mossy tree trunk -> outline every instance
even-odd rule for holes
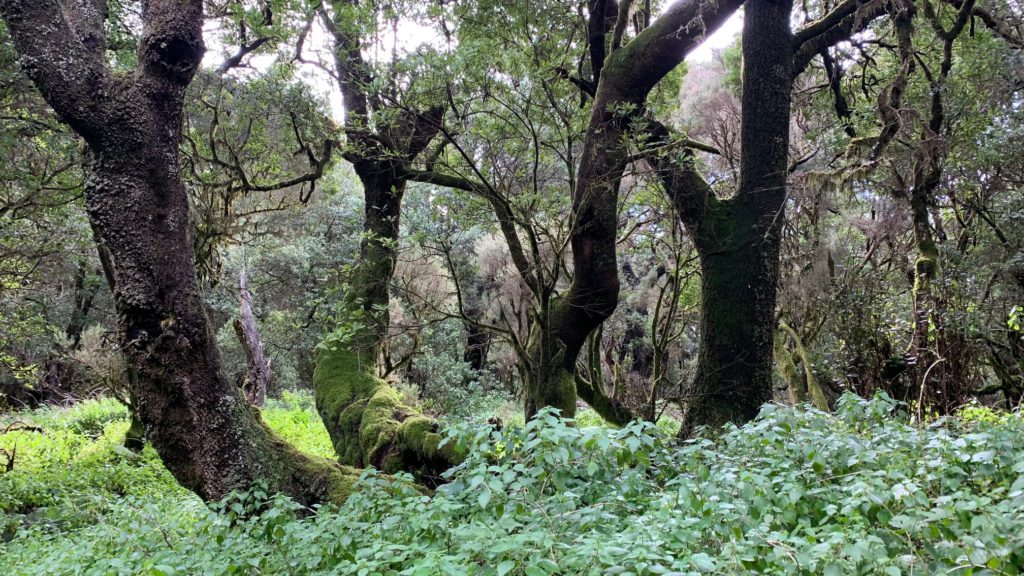
[[[86,205],[91,222],[111,257],[121,347],[138,377],[134,385],[137,414],[165,465],[180,483],[210,501],[260,481],[305,503],[345,499],[358,474],[327,461],[302,455],[271,433],[246,403],[239,390],[220,376],[218,351],[205,314],[187,234],[188,203],[178,161],[184,93],[205,52],[202,37],[203,9],[200,0],[150,0],[144,7],[138,71],[131,75],[114,74],[106,67],[104,21],[100,3],[76,2],[0,0],[0,13],[6,21],[25,70],[54,109],[87,143],[90,175],[85,186]]]
[[[944,414],[952,413],[964,400],[970,377],[968,365],[962,361],[963,337],[953,333],[945,327],[946,302],[935,290],[942,277],[939,247],[934,230],[942,222],[931,222],[930,213],[936,203],[935,194],[941,183],[947,152],[947,137],[951,131],[946,115],[944,100],[953,63],[955,42],[966,29],[975,5],[975,0],[966,0],[960,4],[955,18],[948,29],[929,3],[924,3],[924,13],[937,37],[942,40],[942,56],[937,75],[927,75],[930,85],[930,106],[927,123],[922,126],[913,161],[913,186],[909,195],[915,241],[918,257],[915,263],[914,306],[914,330],[911,354],[918,359],[916,366],[919,409],[927,402]]]
[[[827,411],[831,409],[831,402],[815,373],[813,363],[801,337],[796,330],[781,320],[775,338],[774,359],[781,375],[787,386],[791,402],[796,405],[810,401],[814,407],[820,410]],[[790,339],[794,342],[792,351],[787,344]]]
[[[942,367],[939,349],[941,345],[942,323],[940,303],[935,293],[935,283],[939,276],[939,250],[933,234],[928,210],[930,191],[925,187],[915,187],[910,194],[910,203],[915,246],[917,257],[914,264],[914,282],[912,292],[912,332],[907,354],[913,366],[914,384],[909,390],[912,397],[900,400],[930,402],[936,398],[928,397],[930,379],[941,380]]]
[[[917,403],[920,416],[928,405],[948,414],[963,401],[965,384],[969,379],[966,365],[959,361],[963,344],[958,336],[947,332],[944,325],[945,303],[937,292],[941,279],[940,252],[935,230],[942,223],[934,222],[930,213],[936,203],[935,194],[941,183],[947,152],[946,138],[951,130],[946,117],[944,98],[953,67],[954,45],[971,20],[975,1],[967,0],[957,5],[957,13],[948,27],[927,2],[922,6],[924,15],[942,46],[942,55],[937,71],[928,71],[913,44],[916,10],[912,4],[894,14],[901,68],[893,87],[878,97],[885,139],[879,138],[876,155],[893,140],[904,122],[905,111],[902,99],[902,86],[920,62],[929,84],[929,108],[927,114],[920,114],[920,130],[909,161],[909,177],[896,174],[897,183],[910,183],[906,190],[896,191],[908,202],[917,257],[914,264],[912,331],[907,357],[912,365],[913,383],[904,399]]]
[[[353,466],[371,466],[388,473],[408,471],[429,486],[441,483],[440,474],[456,462],[450,448],[440,448],[441,437],[437,432],[436,422],[403,403],[397,391],[389,383],[378,377],[377,361],[389,327],[389,288],[396,264],[401,202],[406,182],[382,172],[378,163],[358,162],[355,167],[364,187],[366,203],[364,230],[359,259],[353,271],[343,307],[356,312],[350,319],[360,325],[346,342],[325,341],[318,349],[314,379],[316,405],[341,463]]]
[[[141,452],[145,444],[145,429],[143,424],[137,415],[134,408],[130,408],[130,422],[129,427],[126,431],[123,447],[133,452]]]
[[[792,3],[787,0],[767,0],[746,5],[743,34],[743,78],[740,181],[735,196],[720,200],[695,171],[691,160],[675,166],[663,160],[655,160],[667,189],[699,252],[702,273],[701,328],[697,373],[685,401],[686,409],[681,435],[689,435],[697,426],[749,421],[756,415],[762,403],[770,399],[780,232],[784,218],[794,44],[789,22]]]
[[[794,33],[790,27],[791,0],[765,0],[746,4],[743,33],[743,55],[740,178],[738,189],[727,199],[720,198],[697,171],[692,150],[709,148],[692,145],[678,156],[655,153],[648,157],[699,252],[702,276],[701,331],[697,372],[688,397],[681,435],[688,436],[697,426],[749,421],[756,415],[761,404],[771,398],[771,375],[780,236],[785,207],[792,82],[821,51],[863,29],[884,12],[886,6],[843,3],[827,15]],[[669,128],[651,119],[644,124],[650,146],[656,148],[678,140]]]
[[[565,304],[557,301],[542,307],[543,318],[537,324],[528,343],[527,355],[519,361],[525,363],[524,378],[524,410],[526,419],[531,419],[544,407],[555,407],[564,418],[575,418],[577,393],[575,381],[576,358],[583,343],[576,344],[575,338],[586,325],[578,324],[571,326],[576,333],[563,333],[558,330],[565,326]],[[605,283],[607,295],[603,298],[597,296],[592,309],[593,314],[610,316],[617,299],[618,278],[614,275],[615,301],[608,300],[610,282]],[[602,311],[610,306],[612,310]],[[599,326],[602,319],[594,327]]]
[[[396,265],[400,228],[401,202],[407,186],[406,166],[416,160],[440,130],[444,108],[434,107],[421,112],[400,106],[375,108],[370,104],[382,105],[371,93],[372,70],[362,56],[357,3],[351,0],[335,0],[320,9],[321,19],[334,39],[335,67],[346,111],[345,128],[347,145],[343,155],[352,165],[363,187],[365,202],[363,234],[358,260],[353,269],[342,305],[355,329],[342,342],[329,338],[318,347],[314,380],[316,404],[341,463],[356,466],[373,466],[385,472],[408,471],[429,485],[441,482],[440,474],[456,462],[450,448],[441,448],[436,422],[401,401],[397,391],[387,382],[378,377],[378,359],[389,330],[390,287]]]

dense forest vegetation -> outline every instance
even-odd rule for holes
[[[443,0],[0,0],[0,569],[12,574],[528,574],[1019,574],[1024,564],[1024,13],[1017,0],[612,0],[511,2]],[[718,31],[738,33],[715,51],[702,46]]]

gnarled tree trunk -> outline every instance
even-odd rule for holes
[[[457,463],[450,447],[439,448],[442,438],[437,432],[437,422],[403,403],[395,387],[377,376],[377,360],[389,327],[389,286],[396,266],[401,202],[407,181],[394,176],[390,163],[362,160],[355,163],[356,172],[364,186],[365,203],[364,232],[359,259],[355,267],[343,307],[353,312],[352,321],[360,324],[347,342],[325,341],[318,350],[314,378],[316,403],[341,463],[354,466],[371,466],[390,473],[406,470],[428,485],[436,485],[442,482],[441,473]]]
[[[203,12],[201,0],[150,0],[145,4],[138,70],[132,75],[115,75],[105,67],[104,2],[40,0],[0,0],[0,12],[8,25],[26,71],[55,111],[87,142],[90,174],[84,189],[90,220],[112,259],[121,347],[137,374],[134,391],[138,415],[163,462],[180,483],[210,501],[260,480],[304,503],[345,499],[357,477],[356,472],[297,452],[268,430],[237,389],[219,375],[219,357],[196,280],[194,258],[187,235],[188,201],[178,162],[184,92],[204,54],[202,35]]]
[[[346,110],[345,131],[348,142],[344,156],[352,165],[364,188],[365,207],[363,233],[359,256],[341,306],[355,328],[344,342],[329,338],[318,347],[314,380],[316,405],[341,463],[356,466],[372,466],[387,472],[408,471],[430,486],[441,482],[440,473],[457,463],[450,447],[438,447],[441,441],[436,422],[401,401],[398,393],[389,383],[378,377],[377,361],[389,329],[389,291],[396,264],[400,225],[401,203],[407,184],[402,168],[417,158],[440,130],[443,108],[434,108],[421,112],[406,109],[374,110],[370,103],[371,69],[362,57],[359,25],[351,19],[354,0],[334,0],[328,3],[332,13],[321,7],[320,18],[334,39],[335,66]]]
[[[574,225],[571,240],[574,274],[572,284],[564,297],[551,303],[547,333],[536,338],[535,347],[538,367],[535,381],[528,387],[525,401],[528,418],[541,407],[554,406],[567,416],[574,415],[577,391],[575,383],[576,360],[588,337],[617,308],[619,285],[616,245],[618,222],[618,191],[622,176],[630,160],[626,136],[654,86],[681,62],[689,51],[698,45],[705,35],[718,28],[741,4],[735,0],[720,0],[713,6],[698,0],[682,0],[672,4],[660,18],[621,48],[613,44],[611,53],[605,56],[603,50],[595,50],[591,62],[594,73],[593,106],[573,196],[572,212]],[[591,38],[605,41],[599,27],[607,33],[614,29],[614,11],[609,12],[604,2],[591,2]],[[590,388],[584,391],[596,400],[604,395]]]

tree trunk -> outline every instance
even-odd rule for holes
[[[791,402],[796,405],[810,401],[815,408],[824,411],[831,410],[832,401],[815,374],[813,364],[801,338],[797,331],[781,320],[775,339],[775,348],[773,356],[789,392]],[[787,344],[791,338],[794,348],[791,352]]]
[[[945,138],[948,131],[943,97],[953,65],[953,48],[956,39],[965,29],[974,5],[974,0],[969,0],[959,7],[959,13],[951,28],[946,30],[937,18],[928,20],[943,42],[943,56],[936,76],[927,74],[931,89],[930,108],[927,123],[922,125],[919,140],[913,154],[912,170],[913,174],[909,197],[917,259],[915,263],[913,294],[913,331],[908,353],[914,369],[913,401],[917,402],[919,416],[923,417],[926,404],[945,414],[950,413],[963,401],[963,392],[968,377],[966,366],[961,362],[963,345],[955,334],[947,334],[944,324],[945,302],[936,293],[936,284],[941,278],[940,254],[935,232],[941,241],[944,237],[940,220],[933,220],[930,213],[935,203],[934,195],[940,184],[946,155]],[[912,52],[911,21],[908,13],[901,45],[905,53]],[[925,14],[931,7],[925,5]]]
[[[77,350],[80,345],[82,334],[85,328],[89,313],[92,308],[93,301],[99,290],[100,284],[89,276],[89,262],[87,257],[83,256],[80,260],[75,274],[74,301],[71,317],[64,331],[69,343],[68,350]]]
[[[913,327],[907,355],[913,366],[913,384],[910,390],[911,398],[900,398],[909,402],[921,401],[931,403],[937,398],[927,397],[931,387],[926,378],[942,379],[940,375],[931,370],[940,360],[937,351],[941,329],[938,306],[934,291],[934,284],[939,275],[939,251],[933,235],[928,210],[928,192],[925,187],[916,187],[911,191],[910,202],[915,245],[918,254],[914,265],[913,304],[912,316]]]
[[[266,358],[252,309],[252,296],[248,288],[246,275],[244,269],[240,274],[239,280],[240,294],[240,316],[233,324],[237,336],[243,348],[247,362],[247,370],[243,381],[242,388],[248,402],[253,406],[259,408],[263,406],[266,397],[268,384],[270,377],[270,360]]]
[[[793,78],[793,36],[790,26],[791,0],[764,0],[746,5],[743,34],[743,77],[740,184],[735,197],[720,201],[689,167],[668,189],[697,247],[702,269],[701,330],[697,373],[691,388],[680,434],[687,437],[699,426],[748,421],[755,417],[762,403],[772,399],[771,378],[780,242],[786,195],[791,94]]]
[[[437,432],[437,423],[401,401],[399,394],[390,384],[377,376],[377,360],[389,327],[389,288],[396,264],[401,202],[407,181],[394,177],[391,163],[363,161],[354,164],[364,187],[365,202],[364,233],[360,253],[343,306],[348,311],[354,330],[347,341],[326,341],[318,347],[314,382],[316,405],[341,463],[353,466],[371,466],[388,473],[407,470],[430,487],[444,482],[440,474],[458,462],[449,446],[439,447],[442,438]]]
[[[195,266],[186,233],[188,208],[185,188],[179,177],[176,136],[169,142],[161,140],[168,132],[175,133],[179,126],[152,122],[144,134],[109,129],[106,143],[92,154],[91,177],[86,186],[86,205],[113,259],[121,348],[138,371],[135,393],[137,415],[146,428],[147,435],[175,478],[207,500],[221,498],[233,489],[245,488],[258,479],[307,503],[343,496],[350,489],[355,475],[299,453],[272,434],[249,407],[238,390],[219,375],[219,352],[209,326],[195,277]]]
[[[134,391],[137,414],[165,465],[178,481],[207,500],[215,500],[259,480],[305,504],[348,497],[358,474],[322,459],[303,455],[274,435],[242,398],[241,392],[219,375],[219,356],[195,276],[194,256],[187,234],[189,204],[178,161],[184,92],[204,54],[202,1],[196,0],[151,0],[144,5],[138,69],[134,75],[114,74],[106,68],[103,14],[87,3],[60,4],[54,0],[31,2],[0,0],[0,12],[6,21],[26,71],[55,110],[87,142],[90,175],[85,184],[86,205],[90,220],[110,255],[115,281],[115,301],[122,350],[138,375]]]
[[[531,344],[534,359],[533,380],[526,390],[525,407],[528,419],[542,406],[555,406],[567,417],[575,414],[576,392],[574,384],[577,358],[589,335],[613,313],[618,304],[619,284],[616,244],[618,229],[618,193],[621,180],[631,155],[626,136],[654,86],[678,65],[703,38],[705,33],[716,30],[741,3],[734,0],[720,0],[712,10],[699,0],[682,0],[670,5],[663,15],[623,47],[614,46],[608,56],[593,54],[592,69],[596,71],[591,116],[573,193],[571,242],[574,274],[571,286],[564,296],[545,307],[547,318],[541,323],[542,331]],[[593,39],[615,27],[598,11],[591,19],[590,34]],[[690,26],[698,18],[704,26]]]
[[[486,366],[490,345],[492,338],[490,333],[479,327],[479,325],[473,322],[467,322],[463,324],[467,334],[466,343],[463,355],[463,360],[475,374],[484,370]],[[471,314],[472,312],[466,311]]]
[[[567,321],[565,306],[561,304],[548,305],[548,310],[553,309],[545,321],[540,322],[531,335],[531,339],[528,343],[528,359],[519,359],[527,362],[527,368],[524,372],[524,410],[526,420],[533,419],[541,408],[549,407],[557,409],[562,417],[575,418],[577,394],[575,378],[576,360],[583,342],[576,343],[581,335],[584,342],[589,331],[597,328],[604,319],[611,314],[617,301],[618,280],[616,275],[613,282],[606,282],[604,287],[614,286],[613,300],[595,298],[591,317]],[[604,310],[598,308],[599,303]]]
[[[125,436],[123,446],[127,449],[134,452],[142,452],[145,442],[145,431],[144,426],[132,409],[130,412],[130,424]]]
[[[356,0],[333,0],[321,6],[321,21],[334,40],[335,69],[346,111],[345,126],[348,148],[344,156],[352,165],[364,188],[365,208],[362,247],[341,307],[346,317],[343,337],[329,337],[317,347],[314,381],[316,404],[342,464],[373,466],[386,472],[409,471],[429,485],[441,482],[440,474],[455,462],[451,447],[441,448],[436,422],[401,402],[397,390],[377,376],[378,358],[389,328],[389,290],[396,263],[402,197],[408,184],[402,168],[416,159],[440,131],[445,107],[432,107],[422,112],[403,105],[372,107],[373,70],[362,57],[363,29],[353,17]]]
[[[687,434],[696,426],[707,425],[717,426],[727,422],[744,422],[755,418],[762,404],[771,400],[772,355],[775,327],[774,320],[779,248],[778,235],[769,238],[751,239],[720,249],[708,249],[706,243],[697,242],[701,262],[702,280],[699,355],[695,379],[686,399],[688,407],[684,423],[688,427]]]

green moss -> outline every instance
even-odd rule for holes
[[[358,353],[338,348],[333,350],[321,350],[318,354],[314,377],[316,404],[329,433],[340,463],[360,467],[373,466],[387,473],[406,471],[420,479],[434,478],[458,461],[449,448],[438,448],[442,438],[436,431],[436,422],[403,403],[398,393],[387,382],[371,374],[372,366],[362,362]]]
[[[287,493],[300,502],[307,505],[315,503],[328,502],[341,504],[353,493],[360,476],[359,470],[321,457],[303,453],[277,435],[266,423],[260,419],[260,423],[270,440],[271,447],[277,457],[268,461],[273,462],[273,468],[268,470],[265,479],[269,485],[279,491]]]
[[[124,447],[137,453],[143,449],[145,442],[145,431],[142,423],[136,416],[132,415],[129,427],[125,434]]]
[[[408,464],[436,461],[447,463],[455,463],[459,461],[458,455],[454,453],[453,444],[447,444],[440,446],[443,438],[437,431],[437,423],[432,419],[421,415],[417,415],[406,419],[397,429],[398,444],[406,451],[401,458]]]
[[[377,389],[365,407],[359,432],[359,441],[363,453],[370,462],[377,460],[376,456],[389,445],[394,442],[400,416],[397,412],[401,406],[397,393],[388,386],[384,385]]]
[[[263,421],[284,440],[302,452],[331,460],[335,459],[335,452],[322,420],[316,411],[312,395],[284,391],[281,398],[270,398],[260,412]]]
[[[574,418],[576,414],[576,388],[574,376],[568,371],[560,367],[554,377],[553,385],[557,390],[556,394],[559,398],[564,399],[562,409],[563,418]]]
[[[784,331],[780,330],[776,333],[774,351],[774,356],[776,367],[787,387],[791,404],[797,406],[807,401],[807,392],[806,383],[800,377],[792,356],[786,345],[786,335]]]

